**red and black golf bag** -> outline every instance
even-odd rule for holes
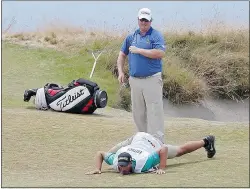
[[[51,109],[56,111],[72,113],[85,114],[91,114],[98,108],[103,108],[107,105],[108,97],[106,91],[100,90],[99,86],[95,83],[91,81],[81,78],[77,80],[73,80],[66,88],[54,83],[48,83],[42,88],[25,90],[24,95],[24,101],[30,101],[31,96],[35,96],[35,104],[37,109],[43,109],[41,110]]]

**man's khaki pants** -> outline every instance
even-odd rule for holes
[[[132,110],[134,121],[136,125],[138,132],[146,132],[153,135],[158,138],[165,144],[164,127],[164,121],[163,98],[162,92],[163,84],[161,75],[156,75],[146,78],[137,78],[130,76],[129,83],[131,88],[131,92]]]

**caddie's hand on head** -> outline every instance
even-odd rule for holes
[[[124,83],[124,79],[125,77],[124,73],[119,73],[118,78],[119,83],[122,84]]]
[[[96,170],[92,171],[85,173],[87,175],[97,174],[101,174],[101,171],[99,170]]]
[[[138,48],[134,46],[130,46],[129,49],[130,52],[136,54],[138,54],[140,52],[140,48]]]

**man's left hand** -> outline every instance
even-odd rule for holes
[[[139,54],[140,52],[140,48],[138,48],[134,46],[130,46],[129,49],[130,52],[135,54]]]
[[[165,174],[165,171],[161,169],[156,169],[158,170],[154,171],[156,174]]]

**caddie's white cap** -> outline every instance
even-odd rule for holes
[[[152,14],[150,9],[146,8],[143,8],[139,10],[138,14],[138,18],[140,19],[144,18],[148,20],[149,21],[153,20],[152,19]]]

